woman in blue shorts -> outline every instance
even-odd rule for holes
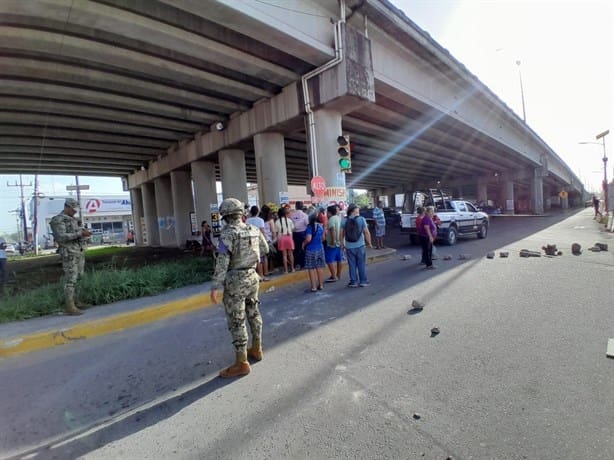
[[[309,223],[306,229],[306,237],[303,243],[303,247],[305,251],[305,266],[308,270],[311,287],[311,292],[315,292],[323,289],[323,268],[325,265],[325,259],[323,242],[324,230],[322,226],[317,220],[317,215],[313,213],[309,215]]]

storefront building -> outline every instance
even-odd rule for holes
[[[81,210],[75,217],[94,233],[90,239],[92,244],[110,244],[125,243],[128,238],[128,233],[133,231],[133,224],[131,203],[129,193],[120,195],[98,196],[80,196]],[[53,237],[49,223],[54,216],[62,212],[66,196],[58,196],[56,197],[43,197],[38,199],[37,210],[38,230],[37,228],[38,242],[41,247],[48,247],[53,245]],[[34,209],[33,202],[30,202],[30,216],[34,216]],[[30,224],[33,229],[33,218]]]

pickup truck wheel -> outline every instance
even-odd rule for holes
[[[450,227],[448,230],[447,236],[446,240],[447,244],[451,246],[456,244],[457,240],[457,235],[458,237],[457,231],[455,227]]]
[[[477,235],[478,238],[483,239],[487,237],[488,229],[488,225],[484,223],[481,226]]]

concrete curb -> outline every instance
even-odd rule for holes
[[[71,325],[65,328],[59,328],[24,334],[0,340],[0,359],[53,347],[125,330],[198,310],[215,306],[211,301],[208,291],[207,294],[200,294],[146,307],[125,313],[112,314],[106,318],[91,320],[85,320],[77,324]],[[308,273],[306,269],[301,271],[282,275],[260,284],[260,292],[265,293],[272,288],[284,286],[308,279]],[[369,254],[366,260],[369,264],[387,259],[397,252],[393,249],[387,248],[375,254]]]

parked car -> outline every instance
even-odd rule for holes
[[[4,249],[7,254],[15,254],[16,250],[15,249],[15,245],[12,243],[6,243],[5,249]]]

